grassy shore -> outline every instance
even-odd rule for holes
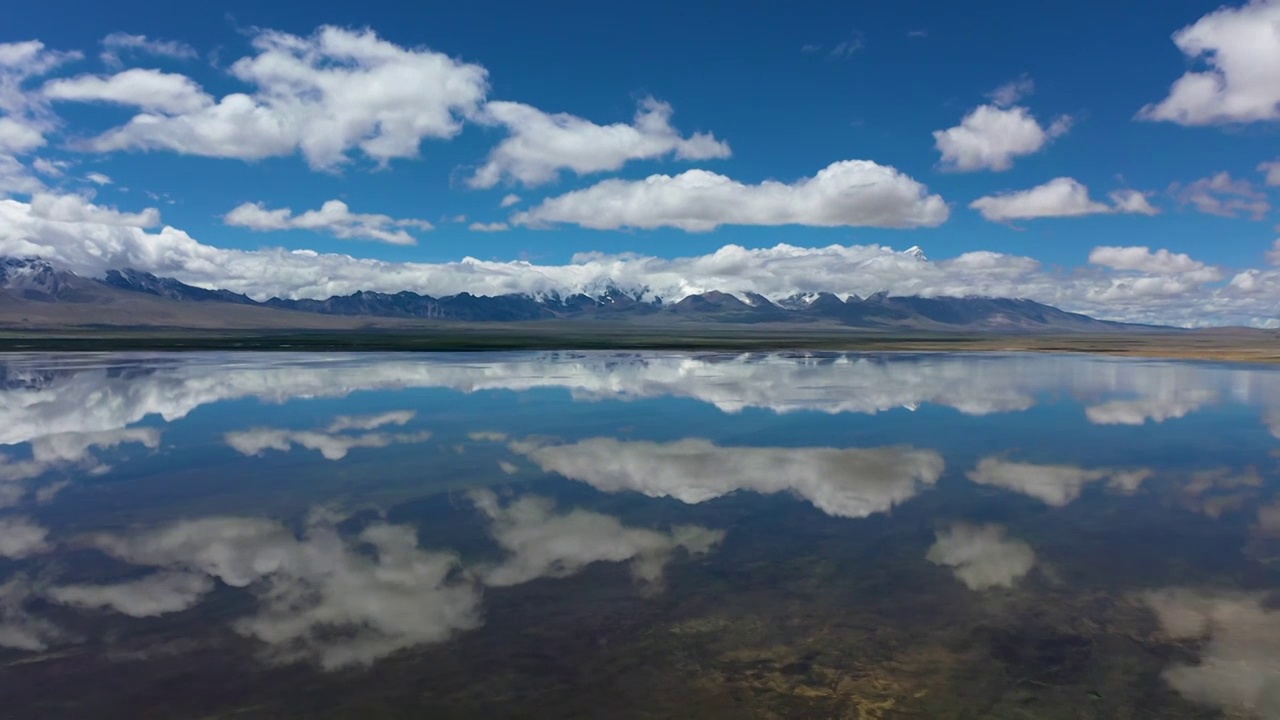
[[[161,350],[420,351],[548,350],[851,351],[1028,351],[1259,362],[1280,362],[1280,333],[1247,330],[1087,335],[990,335],[881,333],[860,331],[725,326],[660,328],[523,323],[519,324],[441,325],[402,330],[217,332],[178,330],[106,330],[84,329],[34,332],[0,331],[0,352]]]

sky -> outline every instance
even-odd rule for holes
[[[490,294],[599,291],[610,285],[664,302],[707,290],[758,292],[776,300],[800,293],[1023,296],[1103,318],[1192,325],[1280,326],[1280,219],[1272,208],[1280,174],[1280,0],[1228,3],[1166,0],[1158,13],[1139,0],[1045,4],[916,0],[733,4],[465,3],[319,2],[296,4],[47,1],[8,8],[0,33],[0,255],[45,257],[91,277],[125,266],[256,297],[321,297],[363,290]]]

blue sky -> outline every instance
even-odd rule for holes
[[[1228,22],[1211,26],[1217,2],[1168,0],[1157,13],[1135,0],[1050,4],[906,2],[808,3],[784,12],[777,3],[743,2],[731,9],[684,3],[605,4],[563,1],[551,9],[517,3],[428,4],[376,2],[262,6],[236,2],[177,7],[156,2],[45,2],[8,9],[0,44],[39,40],[45,50],[83,53],[20,81],[27,108],[8,114],[39,126],[45,144],[13,154],[18,162],[65,161],[61,174],[29,172],[41,184],[7,191],[19,203],[33,195],[76,196],[94,207],[135,214],[154,206],[163,220],[139,232],[175,227],[209,247],[255,252],[264,248],[305,249],[399,263],[449,263],[465,257],[560,267],[582,252],[678,258],[711,254],[722,248],[921,246],[935,264],[983,250],[1038,261],[1037,273],[1095,281],[1077,294],[1041,291],[1046,278],[1006,286],[985,279],[946,283],[885,281],[889,289],[936,294],[965,286],[986,294],[1005,289],[1101,315],[1189,318],[1208,293],[1225,304],[1239,272],[1256,269],[1249,293],[1274,280],[1268,258],[1277,235],[1273,190],[1259,164],[1280,159],[1279,90],[1267,97],[1267,82],[1280,82],[1280,71],[1251,78],[1248,63],[1280,57],[1279,2],[1263,0],[1226,6]],[[267,92],[231,68],[237,60],[265,57],[264,33],[314,44],[323,25],[351,35],[371,30],[381,47],[442,56],[484,73],[479,97],[453,110],[456,129],[422,136],[417,152],[399,152],[381,164],[352,141],[327,168],[296,147],[255,158],[211,157],[141,137],[107,149],[85,145],[148,110],[145,89],[127,100],[86,96],[82,81],[136,69],[187,79],[213,102],[231,93]],[[618,167],[579,175],[567,161],[544,183],[506,175],[492,187],[472,187],[468,180],[517,126],[494,118],[501,103],[520,103],[539,113],[566,113],[598,126],[629,123],[648,97],[669,105],[674,143],[709,132],[710,151],[634,152]],[[884,198],[851,203],[792,195],[773,200],[736,191],[692,212],[718,219],[714,231],[652,218],[653,196],[635,196],[620,217],[602,209],[620,190],[615,186],[548,209],[541,204],[596,185],[702,170],[751,186],[769,180],[792,185],[847,160],[866,160],[897,174],[843,177],[847,187],[904,182],[947,205],[942,215],[898,194],[902,213],[882,212]],[[934,133],[956,127],[981,105],[1005,119],[1019,113],[1046,135],[1032,147],[974,164],[946,160]],[[317,219],[306,229],[287,229],[278,218],[229,223],[226,214],[247,202],[299,214],[338,199],[354,213],[431,222],[388,226],[400,242],[335,237],[334,226]],[[1180,75],[1208,70],[1245,89],[1162,118],[1138,119],[1143,107],[1163,102]],[[1058,178],[1073,178],[1060,195],[986,216],[970,205],[980,198],[1033,189]],[[251,290],[254,277],[215,274],[195,263],[162,260],[152,268],[196,282]],[[1118,274],[1154,278],[1141,300],[1160,284],[1160,308],[1131,314],[1119,304],[1140,299],[1113,292]],[[1200,22],[1211,50],[1235,65],[1214,67],[1212,53],[1195,58],[1175,45],[1174,33]],[[100,242],[85,232],[17,238],[34,247]],[[1149,254],[1109,264],[1089,261],[1096,248],[1149,248]],[[281,282],[259,294],[311,294],[348,285]],[[112,33],[146,37],[104,63],[104,38]],[[1237,302],[1218,319],[1262,324],[1268,319]],[[60,78],[80,83],[73,99],[48,90]],[[523,148],[527,157],[554,158],[562,146]],[[1138,212],[1119,212],[1117,191],[1127,192]],[[474,232],[472,223],[507,223],[504,232]],[[1014,130],[992,126],[987,139],[1002,143]],[[512,214],[541,207],[529,227]],[[429,80],[411,74],[397,76],[418,88]],[[1014,86],[1022,90],[997,101],[991,93]],[[522,199],[506,209],[498,205],[510,193]],[[87,179],[92,172],[112,179],[102,186]],[[332,67],[333,57],[321,57],[311,68]],[[1170,278],[1170,267],[1201,274]],[[866,290],[861,280],[835,292]],[[1251,297],[1250,309],[1275,299]],[[400,284],[432,291],[427,281]],[[157,257],[133,254],[134,265]]]

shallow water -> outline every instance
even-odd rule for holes
[[[0,702],[5,717],[404,717],[1015,718],[1280,717],[1280,574],[1280,373],[1264,367],[1031,355],[730,355],[521,353],[461,355],[182,354],[11,355],[0,359]]]

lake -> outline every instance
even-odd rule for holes
[[[1280,718],[1280,372],[1263,366],[1030,354],[714,354],[560,352],[473,354],[13,354],[0,357],[0,699],[6,718],[416,717],[731,718]]]

